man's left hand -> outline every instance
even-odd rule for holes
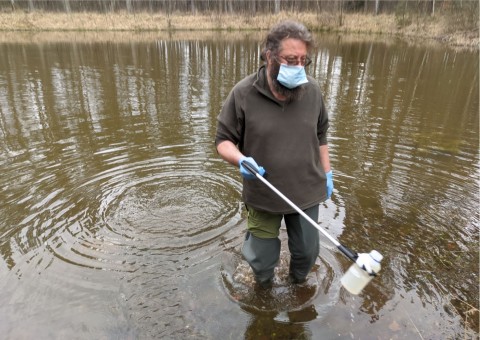
[[[333,184],[333,174],[331,170],[330,171],[326,173],[326,177],[327,181],[326,183],[327,191],[327,198],[328,200],[331,196],[333,192],[334,185]]]

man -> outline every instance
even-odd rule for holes
[[[239,167],[244,178],[242,195],[248,214],[247,231],[242,250],[243,255],[253,270],[257,283],[263,287],[270,287],[274,274],[274,269],[279,259],[280,249],[279,231],[282,217],[286,223],[290,256],[290,278],[293,283],[303,283],[315,263],[319,250],[319,235],[318,231],[268,187],[254,176],[242,165],[245,160],[252,164],[262,177],[267,169],[269,182],[314,220],[318,220],[318,204],[331,196],[333,189],[333,181],[326,136],[328,125],[328,116],[319,87],[314,78],[306,76],[305,68],[311,61],[308,56],[313,47],[312,35],[303,24],[291,21],[284,21],[273,27],[266,38],[261,57],[266,64],[261,66],[256,73],[248,76],[235,85],[226,100],[218,117],[216,140],[217,151],[224,160]]]

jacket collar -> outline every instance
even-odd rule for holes
[[[267,72],[266,65],[262,65],[258,70],[256,76],[256,78],[253,84],[253,85],[257,90],[259,92],[270,99],[281,105],[285,104],[284,103],[275,98],[275,97],[272,92],[268,83],[267,76]]]

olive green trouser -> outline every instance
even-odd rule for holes
[[[290,252],[290,275],[294,280],[303,281],[314,265],[319,252],[319,234],[317,229],[298,213],[286,214],[274,214],[263,212],[247,207],[248,213],[247,233],[245,239],[242,249],[242,254],[251,267],[255,275],[257,282],[261,284],[269,282],[274,277],[274,269],[278,262],[279,258],[281,245],[278,236],[282,218],[284,218],[287,230],[288,238],[288,245]],[[313,221],[318,221],[318,205],[305,209],[304,211]]]

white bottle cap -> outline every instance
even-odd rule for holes
[[[372,250],[370,253],[370,255],[375,261],[380,262],[383,258],[383,256],[377,251],[376,250]]]

